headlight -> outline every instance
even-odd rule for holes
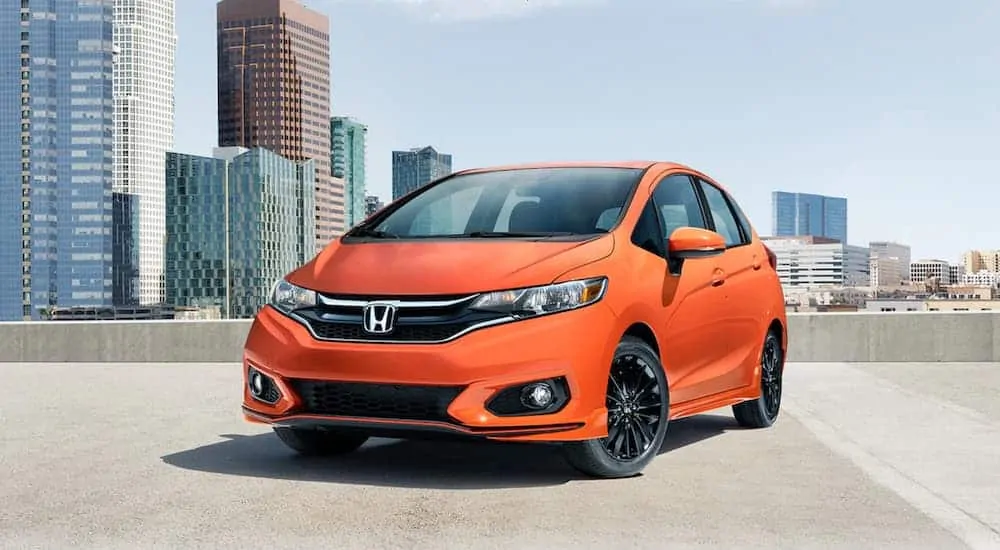
[[[571,310],[597,302],[604,296],[607,286],[607,277],[572,281],[543,286],[512,290],[492,292],[482,295],[471,305],[471,309],[503,312],[521,318]]]
[[[283,280],[277,282],[274,286],[268,304],[285,313],[290,313],[296,310],[304,308],[313,307],[317,305],[317,296],[315,291],[302,288]]]

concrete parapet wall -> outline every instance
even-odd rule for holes
[[[153,321],[57,321],[10,323],[0,323],[0,362],[125,362],[129,363],[152,362],[236,362],[241,360],[242,349],[251,324],[250,320],[204,321],[157,320]]]
[[[1000,349],[996,345],[1000,322],[1000,312],[910,312],[884,313],[853,312],[849,313],[789,313],[789,362],[981,362],[1000,361]],[[0,323],[0,362],[240,362],[242,348],[251,323],[248,319],[229,321],[60,321],[25,323]]]

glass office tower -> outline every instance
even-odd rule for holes
[[[0,3],[0,321],[40,318],[40,311],[56,306],[112,306],[112,280],[112,200],[114,107],[113,102],[113,36],[114,0],[8,0]]]
[[[776,191],[772,193],[772,236],[811,236],[835,239],[846,244],[848,236],[847,229],[847,198],[811,194]]]
[[[248,318],[253,316],[265,302],[274,282],[312,258],[315,245],[315,184],[317,173],[314,161],[295,162],[261,148],[249,150],[234,147],[217,149],[214,158],[170,152],[167,156],[166,218],[167,222],[166,267],[166,299],[170,305],[202,307],[218,306],[223,316],[229,318]]]
[[[365,188],[367,126],[348,117],[331,117],[331,164],[333,176],[344,179],[344,209],[345,229],[349,229],[365,218]]]

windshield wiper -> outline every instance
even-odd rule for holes
[[[364,237],[382,239],[396,239],[401,238],[396,234],[384,231],[364,228],[356,231],[351,235],[355,237]]]
[[[475,231],[465,234],[453,235],[457,238],[502,238],[533,237],[540,238],[560,236],[568,236],[574,234],[570,232],[521,232],[499,231]]]

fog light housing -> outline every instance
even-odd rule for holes
[[[521,402],[526,408],[534,410],[542,410],[551,405],[555,397],[552,387],[546,381],[525,386],[521,392]]]
[[[273,379],[257,369],[253,367],[249,367],[247,371],[247,384],[249,392],[252,398],[265,404],[272,405],[280,399],[281,393]]]
[[[552,379],[537,380],[510,386],[499,391],[487,402],[486,407],[488,411],[497,416],[526,416],[556,413],[563,409],[570,399],[569,389],[565,378],[560,377]]]

